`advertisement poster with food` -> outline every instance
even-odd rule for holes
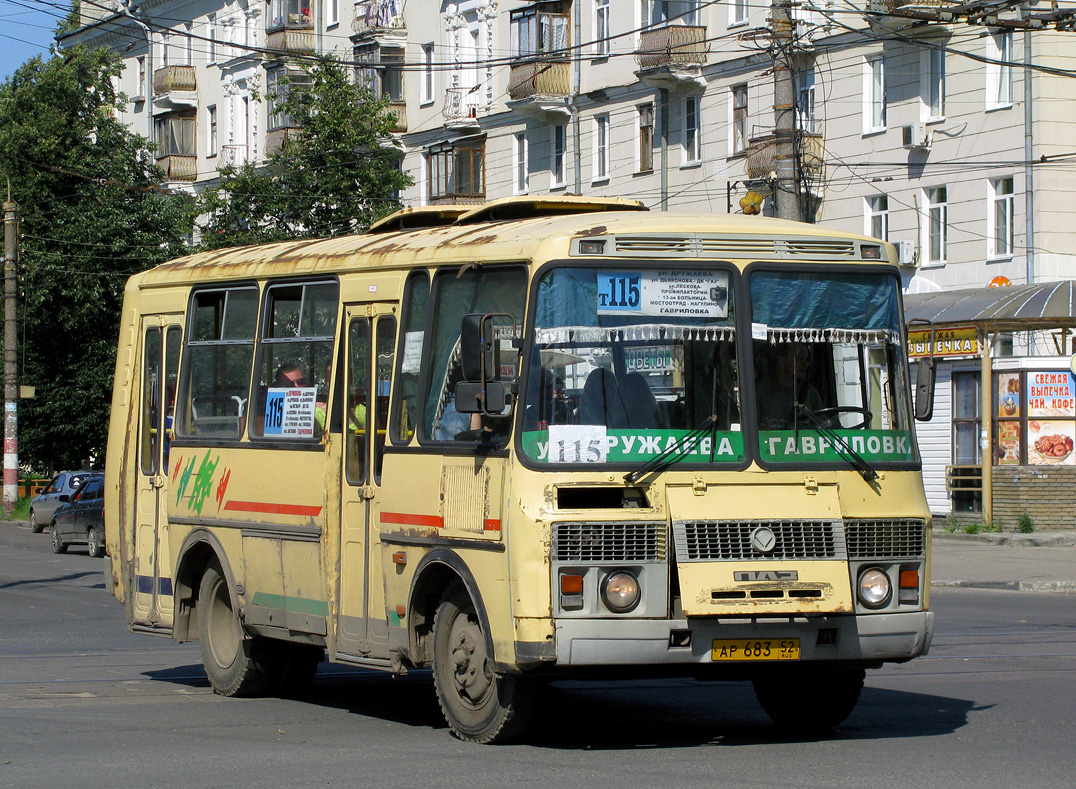
[[[1027,401],[1028,416],[1033,418],[1040,417],[1076,417],[1076,385],[1073,374],[1067,371],[1033,371],[1027,373],[1028,386]]]
[[[998,405],[997,416],[1002,417],[1017,417],[1021,415],[1020,373],[1004,373],[998,375]]]
[[[1020,465],[1021,424],[1017,421],[1011,422],[999,422],[997,440],[995,447],[996,462],[1001,465]]]
[[[1068,421],[1048,421],[1031,419],[1028,423],[1028,462],[1032,465],[1074,465],[1073,449],[1076,438],[1076,422]]]

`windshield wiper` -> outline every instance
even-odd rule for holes
[[[678,441],[667,448],[635,470],[625,475],[625,481],[629,486],[648,474],[662,470],[683,458],[690,452],[694,441],[708,432],[712,433],[717,419],[717,415],[711,415],[700,425],[685,435]],[[711,445],[711,462],[713,450]]]
[[[803,413],[812,424],[817,432],[829,439],[831,443],[837,451],[862,477],[868,483],[878,478],[878,474],[870,464],[850,446],[846,440],[825,424],[812,410],[802,403],[796,403],[796,413]]]

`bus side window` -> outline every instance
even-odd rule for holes
[[[396,333],[396,318],[386,316],[378,319],[376,327],[375,384],[372,400],[373,410],[371,421],[373,428],[374,454],[374,478],[376,483],[380,483],[384,452],[388,429],[391,377],[393,368]]]
[[[366,318],[354,318],[348,328],[348,365],[346,381],[348,387],[345,468],[347,480],[351,485],[362,485],[366,483],[367,438],[370,433],[369,385],[370,357],[370,325]]]
[[[406,445],[413,437],[420,407],[419,396],[419,374],[421,367],[425,336],[425,328],[429,295],[429,277],[425,271],[419,271],[411,274],[406,283],[402,310],[401,329],[397,356],[399,360],[396,378],[395,394],[388,428],[393,444]]]

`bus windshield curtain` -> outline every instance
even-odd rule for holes
[[[895,338],[901,335],[895,279],[887,275],[859,274],[807,273],[798,271],[794,273],[757,272],[751,275],[752,321],[771,327],[812,330],[838,328],[889,331]]]

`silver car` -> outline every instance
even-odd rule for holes
[[[91,472],[79,472],[65,471],[59,473],[42,492],[32,499],[29,514],[31,530],[35,533],[39,533],[51,524],[56,510],[61,504],[68,502]]]

